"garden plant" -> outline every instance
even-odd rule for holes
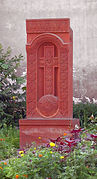
[[[21,61],[23,60],[23,56],[21,54],[18,56],[11,57],[11,49],[9,48],[5,51],[0,43],[0,128],[2,128],[4,123],[6,123],[8,127],[11,123],[13,126],[17,124],[18,126],[18,122],[19,118],[23,117],[24,114],[25,116],[25,86],[23,86],[23,85],[25,81],[25,79],[26,78],[17,76],[16,71],[19,66]],[[21,89],[22,93],[20,93],[20,91]]]
[[[97,177],[97,126],[96,119],[94,119],[95,123],[94,124],[90,122],[88,128],[89,129],[76,128],[72,130],[70,135],[68,137],[68,134],[64,132],[63,137],[59,137],[55,140],[50,139],[47,144],[41,146],[37,146],[34,144],[29,148],[25,148],[17,150],[17,155],[15,158],[11,158],[8,162],[1,162],[0,167],[0,174],[1,178],[7,178],[11,179],[18,178],[22,179],[23,178],[36,179],[40,178],[41,179],[72,179],[82,179],[87,178],[96,179]],[[41,137],[38,138],[41,140]]]
[[[11,124],[8,128],[6,124],[4,124],[2,129],[0,129],[0,161],[6,159],[13,157],[15,157],[17,153],[17,149],[19,148],[19,129],[16,128],[18,127],[12,127]]]

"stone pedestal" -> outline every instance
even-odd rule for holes
[[[44,118],[38,119],[34,119],[35,118],[31,119],[21,119],[20,122],[20,143],[21,149],[23,146],[30,145],[33,141],[36,142],[37,145],[41,144],[45,144],[50,141],[48,140],[50,139],[55,139],[60,136],[60,137],[64,136],[64,133],[66,133],[68,134],[75,126],[76,123],[79,127],[79,119],[42,119]],[[41,137],[41,139],[38,138]]]

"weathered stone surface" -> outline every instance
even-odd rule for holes
[[[64,131],[66,130],[70,131],[74,127],[75,123],[79,125],[79,120],[73,118],[73,74],[72,76],[73,70],[73,33],[70,27],[70,19],[54,19],[28,20],[26,21],[27,37],[27,43],[26,47],[27,53],[27,119],[20,120],[20,147],[26,145],[26,143],[31,144],[32,140],[39,144],[38,136],[42,137],[41,143],[45,143],[50,138],[55,138],[63,135]],[[46,23],[46,28],[45,26]]]
[[[47,117],[50,116],[60,116],[60,113],[63,117],[68,118],[68,117],[72,118],[73,93],[72,80],[73,82],[72,75],[73,66],[72,68],[73,61],[72,52],[72,45],[73,41],[72,36],[72,31],[70,28],[70,23],[69,19],[45,19],[41,20],[35,19],[33,20],[27,20],[26,22],[27,36],[27,47],[26,45],[27,53],[27,118],[38,117],[42,115]],[[44,101],[44,105],[46,104],[46,100],[50,100],[52,97],[52,103],[51,107],[49,102],[48,105],[48,109],[45,108],[45,106],[43,110],[43,99]],[[51,113],[51,108],[52,104],[54,106]],[[54,27],[54,33],[50,32],[52,31]],[[46,23],[46,30],[44,27]],[[60,27],[58,32],[58,29],[59,25]],[[55,99],[57,99],[55,105]],[[68,28],[68,33],[67,30],[67,26]],[[61,30],[61,35],[60,33]],[[47,115],[46,113],[47,110]]]

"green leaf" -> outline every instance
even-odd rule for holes
[[[9,66],[7,64],[3,64],[0,66],[4,69],[8,69]]]
[[[26,86],[21,88],[23,89],[21,90],[25,91],[26,90]]]

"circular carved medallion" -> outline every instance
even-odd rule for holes
[[[58,98],[56,96],[50,95],[46,95],[44,96],[43,96],[39,99],[38,104],[38,109],[41,114],[42,115],[46,117],[52,116],[53,115],[57,112],[58,106]]]

